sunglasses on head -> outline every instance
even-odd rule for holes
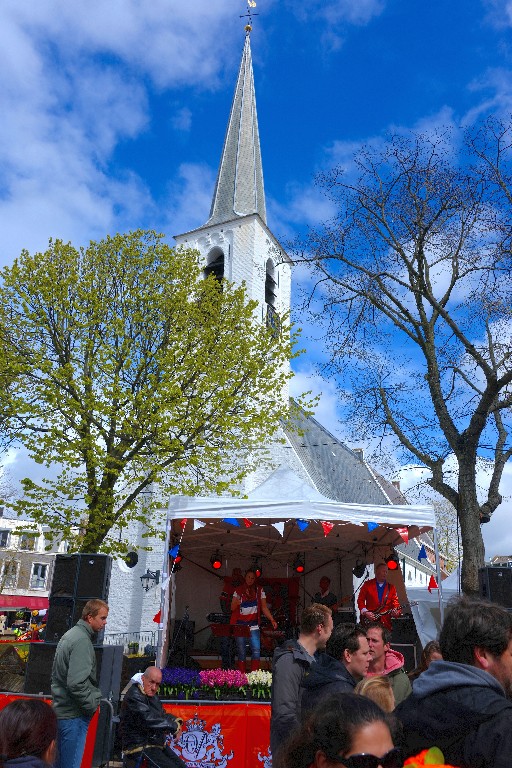
[[[400,749],[394,748],[388,752],[382,757],[379,758],[372,754],[363,753],[350,756],[346,758],[336,757],[335,761],[348,768],[381,768],[402,768],[403,764],[403,758]]]

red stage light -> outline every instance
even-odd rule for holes
[[[218,570],[222,568],[222,561],[221,557],[219,553],[215,553],[211,555],[210,561],[211,565],[214,570]]]
[[[389,570],[397,570],[399,567],[399,561],[397,555],[393,552],[386,560],[386,564]]]

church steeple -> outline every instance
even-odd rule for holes
[[[250,39],[250,26],[248,26],[236,88],[233,100],[210,212],[207,226],[232,221],[238,217],[256,213],[266,225],[266,214],[262,165],[256,106]]]

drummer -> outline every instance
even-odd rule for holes
[[[335,594],[329,590],[331,582],[330,578],[325,575],[321,577],[319,584],[319,591],[315,593],[312,603],[315,603],[324,605],[330,608],[333,612],[337,610],[338,606],[338,600]]]

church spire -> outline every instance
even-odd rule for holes
[[[266,225],[266,214],[262,165],[257,116],[252,61],[250,43],[250,25],[247,25],[245,41],[237,83],[232,105],[211,207],[208,225],[223,223],[248,214],[257,213]]]

